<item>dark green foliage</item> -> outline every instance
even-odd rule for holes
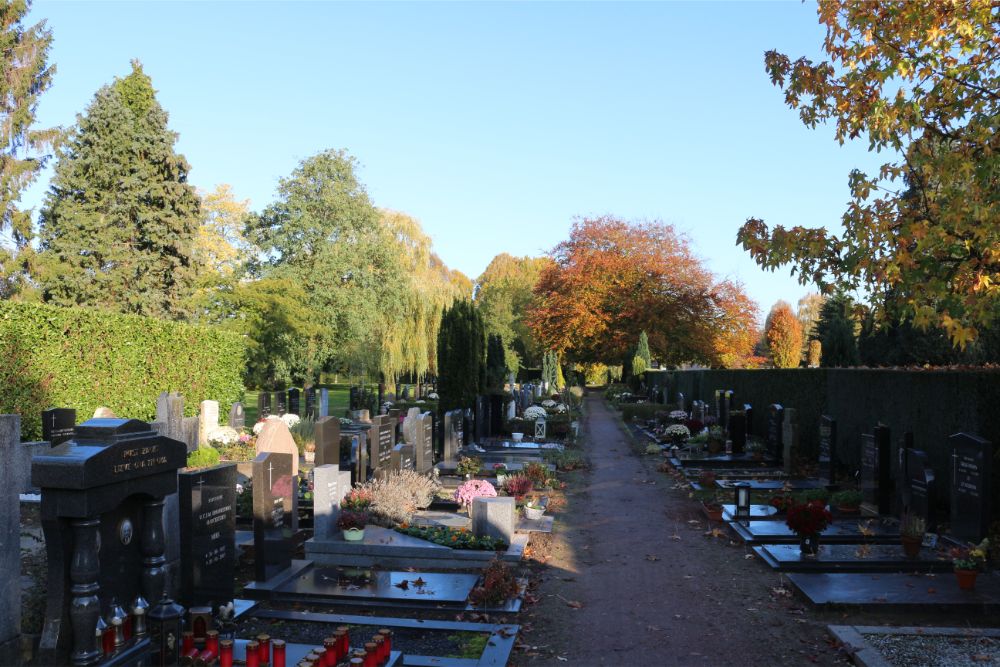
[[[853,303],[849,296],[838,294],[826,300],[820,310],[820,316],[815,328],[815,338],[821,341],[822,346],[821,367],[847,367],[859,365],[859,357],[854,331],[855,324],[852,315]]]
[[[210,329],[156,319],[110,313],[94,309],[53,307],[44,305],[0,302],[0,381],[0,413],[14,413],[22,416],[22,439],[32,440],[41,438],[40,411],[50,407],[74,407],[82,421],[101,405],[109,407],[119,416],[153,421],[157,397],[162,391],[178,391],[184,396],[186,414],[196,414],[199,401],[211,398],[225,405],[242,397],[245,342],[240,336],[215,328]]]
[[[858,342],[860,360],[863,365],[872,367],[885,366],[946,365],[959,362],[963,356],[962,351],[952,346],[944,330],[938,327],[929,328],[925,331],[920,330],[907,321],[879,326],[870,313],[866,318]]]
[[[0,246],[0,298],[5,298],[20,289],[24,275],[21,269],[32,253],[28,244],[32,235],[30,212],[19,208],[20,193],[34,181],[48,156],[38,153],[51,145],[57,130],[37,130],[30,128],[34,122],[38,97],[49,88],[56,68],[46,63],[53,36],[43,21],[27,28],[21,24],[31,5],[27,0],[9,0],[0,7],[0,50],[3,74],[0,78],[0,146],[0,232],[8,231],[15,247],[24,253],[17,255]]]
[[[473,408],[477,397],[485,391],[487,382],[486,372],[485,329],[482,318],[475,306],[467,300],[457,301],[443,312],[437,347],[439,410],[444,411],[460,408]]]
[[[187,179],[189,166],[184,157],[173,152],[177,135],[167,128],[168,115],[157,102],[151,82],[135,61],[130,75],[100,89],[59,151],[54,175],[40,215],[40,251],[34,271],[44,299],[51,304],[96,306],[115,311],[164,318],[185,317],[197,272],[192,260],[195,236],[200,222],[199,199]]]
[[[502,393],[506,380],[506,376],[508,371],[506,361],[503,339],[497,334],[492,334],[488,336],[486,365],[487,371],[487,391],[494,393]]]

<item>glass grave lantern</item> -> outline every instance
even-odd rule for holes
[[[735,519],[738,521],[749,521],[750,517],[750,506],[751,484],[747,482],[738,482],[733,485],[735,490]]]
[[[151,664],[157,667],[166,667],[178,664],[184,608],[172,601],[164,594],[162,599],[147,615],[147,628],[152,644],[152,659]]]

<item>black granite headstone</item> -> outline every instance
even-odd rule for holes
[[[279,416],[281,416],[287,413],[286,392],[283,390],[272,392],[271,405],[272,414]]]
[[[476,396],[475,426],[476,443],[483,443],[489,435],[489,400],[487,396]]]
[[[315,466],[330,464],[341,465],[341,436],[339,419],[332,417],[322,417],[316,421],[314,429],[314,439],[316,447],[315,454]]]
[[[743,455],[747,440],[746,423],[746,415],[738,410],[729,415],[729,434],[732,445],[732,455]]]
[[[292,474],[292,455],[272,452],[259,454],[253,463],[253,509],[255,580],[265,581],[290,567],[293,551],[293,531],[291,517],[297,510],[297,484]]]
[[[875,427],[873,434],[862,434],[861,467],[861,486],[864,502],[874,506],[879,514],[887,515],[891,513],[891,509],[893,490],[891,475],[891,468],[890,431],[888,427],[881,425]]]
[[[372,418],[372,427],[369,432],[371,437],[371,459],[370,464],[377,479],[381,478],[390,468],[392,457],[392,449],[395,445],[394,430],[391,417],[387,415],[377,415]]]
[[[901,442],[892,443],[891,451],[892,477],[894,485],[894,494],[892,500],[892,511],[895,516],[903,516],[910,504],[910,488],[908,476],[908,468],[907,457],[910,451],[914,449],[914,436],[912,432],[905,432]]]
[[[287,408],[289,413],[302,417],[303,415],[301,411],[301,393],[300,389],[292,387],[287,392]]]
[[[433,467],[433,417],[432,413],[428,412],[422,414],[416,426],[417,430],[417,441],[414,452],[417,472],[424,473],[429,472]]]
[[[76,421],[76,410],[69,408],[53,408],[42,412],[41,417],[42,422],[43,440],[47,441],[54,447],[73,438]]]
[[[755,433],[753,426],[753,409],[752,404],[746,403],[748,404],[743,404],[743,409],[745,416],[745,427],[746,435],[748,438]]]
[[[722,414],[721,423],[724,429],[729,430],[729,416],[731,411],[734,392],[733,390],[724,390],[722,398]]]
[[[819,436],[819,460],[820,476],[830,483],[835,483],[836,470],[837,426],[836,420],[826,415],[822,415],[820,419]]]
[[[783,457],[783,432],[784,410],[780,404],[771,404],[768,408],[768,412],[766,442],[767,456],[777,461],[782,461]]]
[[[994,448],[989,441],[974,435],[963,433],[959,433],[949,437],[952,466],[951,505],[951,532],[954,537],[977,543],[988,535],[992,518],[992,484]]]
[[[497,436],[502,433],[503,428],[504,410],[504,397],[501,395],[489,395],[489,437]]]
[[[352,386],[349,391],[349,409],[354,410],[361,409],[361,388],[356,386]]]
[[[187,452],[185,443],[155,434],[149,424],[136,420],[114,419],[92,419],[76,427],[74,439],[33,458],[31,472],[33,486],[41,488],[41,516],[48,560],[47,607],[39,652],[40,664],[89,664],[101,658],[94,641],[94,628],[113,597],[125,607],[141,594],[147,601],[160,600],[165,589],[165,543],[163,519],[164,497],[177,491],[177,470],[185,465]]]
[[[319,417],[317,413],[317,393],[314,387],[305,388],[304,394],[305,398],[305,417],[314,421],[318,420]]]
[[[263,419],[271,415],[271,396],[269,392],[262,391],[258,395],[257,399],[258,419]]]
[[[934,504],[934,486],[935,476],[933,470],[928,464],[928,457],[925,452],[914,449],[908,449],[905,457],[906,467],[904,484],[908,489],[908,504],[902,508],[905,514],[923,519],[927,530],[933,532],[935,531],[933,512]]]
[[[243,404],[240,402],[236,402],[232,404],[230,411],[228,423],[230,427],[239,431],[245,427],[245,412]]]
[[[180,603],[186,607],[208,605],[214,608],[233,600],[236,559],[235,524],[236,492],[236,464],[228,463],[206,469],[182,472],[178,474],[180,518],[181,586]]]

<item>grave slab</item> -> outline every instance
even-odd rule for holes
[[[959,588],[952,573],[932,574],[902,574],[896,573],[878,574],[840,573],[793,573],[786,576],[792,583],[812,604],[824,606],[857,606],[884,609],[897,608],[901,609],[933,606],[951,611],[997,613],[1000,609],[1000,576],[981,574],[973,591],[964,591]]]
[[[835,522],[821,533],[821,544],[899,543],[898,527],[886,526],[873,519],[866,520]],[[751,545],[768,544],[799,544],[799,537],[782,521],[753,521],[746,525],[738,522],[728,522],[731,529],[746,543]]]
[[[418,526],[442,526],[459,529],[471,529],[472,521],[468,516],[451,512],[441,511],[425,510],[415,513],[412,517],[411,524]]]
[[[517,533],[529,533],[533,532],[546,533],[551,533],[554,526],[554,517],[549,515],[544,515],[539,520],[530,520],[522,517],[517,521],[516,530]]]
[[[791,490],[807,490],[812,489],[825,488],[825,486],[820,480],[801,479],[791,480],[761,480],[753,479],[749,480],[729,479],[722,479],[715,482],[716,486],[723,489],[732,490],[737,482],[747,482],[752,490],[764,491],[766,490],[775,491],[787,488]]]
[[[814,556],[803,556],[798,545],[784,544],[773,544],[754,547],[754,552],[773,569],[784,572],[952,572],[951,560],[933,550],[922,549],[918,558],[909,559],[905,557],[901,545],[887,544],[823,544],[821,539],[819,553]]]
[[[750,506],[750,520],[773,520],[778,511],[775,507],[768,505],[757,505],[755,504]],[[723,504],[723,520],[728,521],[735,520],[736,505],[732,504]]]
[[[469,594],[479,578],[478,574],[452,573],[418,573],[403,571],[388,571],[366,570],[362,576],[351,576],[343,568],[331,567],[313,567],[278,588],[277,593],[303,598],[325,598],[341,600],[400,602],[423,605],[432,605],[444,603],[460,603],[463,608]],[[424,585],[416,585],[417,579]]]

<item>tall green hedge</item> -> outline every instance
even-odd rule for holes
[[[64,308],[35,304],[0,302],[0,414],[18,413],[22,418],[22,439],[31,440],[41,438],[40,411],[50,407],[75,407],[79,420],[89,417],[98,406],[105,405],[121,416],[151,421],[155,416],[156,398],[163,391],[179,391],[185,398],[185,414],[195,414],[199,402],[211,398],[225,405],[242,397],[246,344],[241,336],[229,332],[156,319],[83,308]]]

